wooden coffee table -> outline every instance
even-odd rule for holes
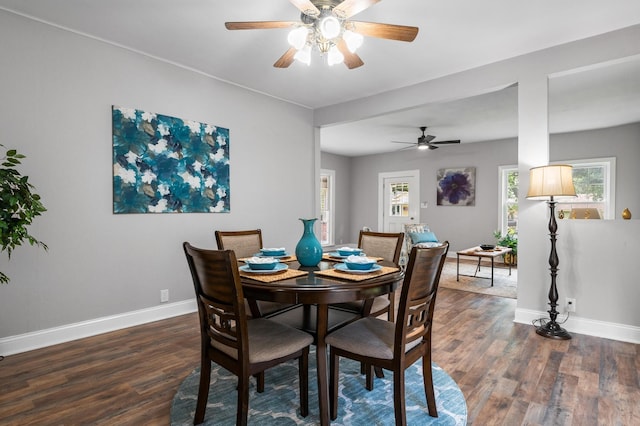
[[[489,279],[489,277],[477,276],[477,273],[480,271],[482,258],[487,258],[491,260],[491,286],[493,286],[494,280],[494,259],[507,253],[512,252],[512,248],[502,247],[497,247],[491,250],[482,250],[479,246],[474,247],[462,250],[456,252],[457,256],[457,282],[460,276],[467,276],[479,278]],[[474,275],[467,275],[459,273],[460,256],[465,256],[478,258],[478,263]],[[511,263],[508,265],[509,275],[511,275]]]

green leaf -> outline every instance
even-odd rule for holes
[[[28,176],[21,176],[16,167],[25,156],[18,153],[14,148],[6,151],[5,157],[2,161],[0,171],[0,251],[7,252],[9,259],[15,248],[25,243],[41,247],[48,251],[47,245],[30,234],[27,227],[31,224],[34,218],[42,214],[46,209],[40,201],[41,197],[31,191],[35,187],[28,180]],[[7,284],[10,278],[0,271],[0,284]]]

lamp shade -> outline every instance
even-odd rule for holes
[[[552,196],[576,196],[572,175],[572,166],[568,165],[546,165],[548,166],[535,167],[530,169],[530,174],[529,189],[527,195],[527,199],[541,199]]]

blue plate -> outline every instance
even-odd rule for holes
[[[275,268],[279,262],[280,261],[274,258],[270,258],[264,257],[266,258],[259,258],[267,260],[269,259],[273,260],[269,263],[258,263],[250,262],[247,260],[245,260],[245,264],[248,265],[250,269],[255,270],[271,270],[275,269]]]
[[[252,269],[247,265],[246,264],[239,267],[239,271],[240,270],[244,272],[260,274],[271,274],[280,272],[284,271],[288,269],[288,265],[285,263],[278,263],[274,269],[266,270],[256,270]]]
[[[346,259],[349,255],[340,255],[340,253],[336,251],[332,252],[330,252],[329,251],[328,256],[336,258]],[[362,252],[361,252],[357,254],[351,254],[354,255],[364,256],[366,255]]]
[[[360,270],[350,269],[343,263],[339,263],[334,266],[334,269],[344,272],[356,274],[364,274],[374,272],[379,270],[382,269],[382,266],[377,264],[371,265],[373,266],[369,269],[365,270]]]
[[[285,255],[286,251],[284,248],[280,249],[274,249],[262,248],[261,250],[260,248],[260,253],[264,256],[281,256]]]
[[[344,250],[339,250],[341,249],[336,250],[339,255],[342,256],[356,255],[360,255],[362,252],[362,250],[358,248],[352,248],[354,249]]]
[[[254,256],[259,257],[270,257],[278,259],[289,257],[290,257],[290,254],[285,251],[283,255],[266,255],[261,252],[254,254]]]

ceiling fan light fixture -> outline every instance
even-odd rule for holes
[[[342,63],[344,60],[344,56],[335,45],[329,49],[327,57],[327,62],[329,66]]]
[[[279,68],[287,68],[297,60],[307,64],[311,63],[310,50],[318,50],[321,57],[327,56],[329,66],[341,62],[350,70],[361,67],[364,63],[356,51],[362,46],[365,36],[405,42],[412,42],[418,34],[419,28],[415,27],[374,22],[349,21],[351,17],[378,3],[381,0],[289,0],[300,12],[300,21],[249,21],[225,22],[225,27],[230,30],[275,29],[285,28],[289,29],[287,40],[290,46],[272,66]],[[329,56],[329,50],[336,45],[338,52],[333,52]]]
[[[311,46],[307,43],[302,49],[298,50],[294,56],[294,59],[305,64],[309,66],[311,62]]]
[[[345,30],[343,34],[343,38],[348,48],[351,53],[355,53],[358,48],[362,46],[364,38],[361,34],[354,32],[350,30]]]
[[[323,18],[319,21],[319,28],[322,35],[325,39],[330,40],[335,38],[339,36],[342,30],[342,26],[339,20],[335,16],[331,15]]]
[[[296,28],[289,32],[288,37],[288,41],[291,46],[298,50],[302,49],[305,45],[309,34],[309,29],[303,26],[301,26]]]
[[[417,148],[420,150],[428,150],[430,148],[428,144],[426,143],[422,144],[418,144]]]

